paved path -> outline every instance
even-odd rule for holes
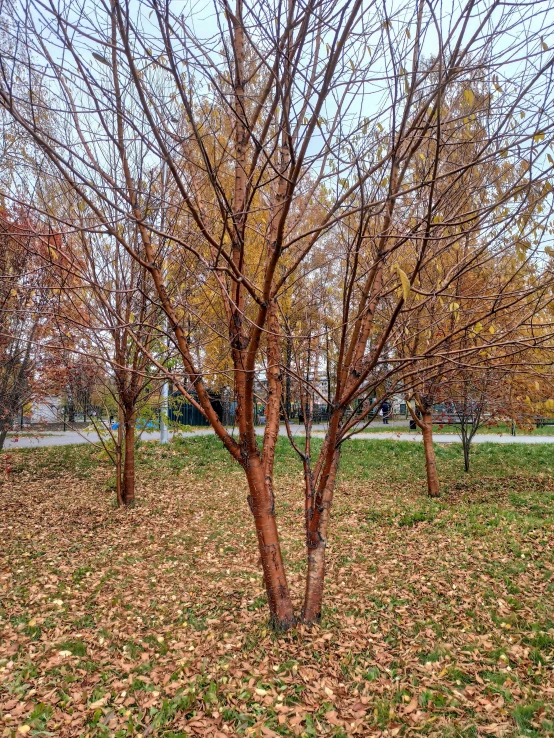
[[[6,440],[4,450],[53,446],[60,446],[93,442],[99,443],[95,433],[79,433],[75,431],[67,431],[33,436],[26,434],[21,436],[9,435]],[[491,443],[510,444],[514,443],[531,444],[554,444],[554,435],[546,436],[519,435],[514,437],[506,434],[478,434],[473,439],[473,443]],[[388,431],[356,434],[356,438],[366,440],[393,440],[422,442],[422,433],[399,431]],[[461,438],[456,434],[436,433],[433,440],[437,443],[459,443]],[[185,437],[211,435],[213,431],[208,428],[181,434]],[[144,433],[141,440],[159,440],[159,431]],[[294,435],[302,435],[304,427],[300,425],[291,426]],[[314,427],[315,437],[322,435],[325,429],[324,425],[318,425]],[[286,429],[281,425],[280,430],[281,435],[286,436]],[[263,435],[264,427],[258,427],[257,434]]]

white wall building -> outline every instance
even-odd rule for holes
[[[33,403],[31,411],[30,420],[31,424],[40,423],[52,423],[59,422],[61,418],[61,407],[62,403],[60,397],[45,397],[39,402]]]

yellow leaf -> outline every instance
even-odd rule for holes
[[[405,272],[398,266],[397,267],[398,274],[401,282],[404,301],[407,301],[410,293],[411,287],[409,279]]]
[[[543,37],[541,37],[541,44],[544,51],[547,51],[549,48],[545,41],[544,42]]]
[[[481,322],[478,322],[474,327],[474,331],[477,333],[481,332],[481,331],[483,328],[483,326]]]
[[[489,328],[489,333],[494,334],[495,332],[495,330],[493,326],[491,325]]]
[[[407,39],[411,39],[411,36],[409,28],[406,28],[405,32],[407,37],[409,38]]]
[[[470,88],[466,88],[464,91],[464,97],[469,106],[473,106],[474,101],[475,97],[473,92]]]
[[[540,131],[538,131],[533,137],[534,142],[537,143],[542,142],[540,141],[544,140],[545,136],[544,132]]]
[[[31,728],[30,727],[29,725],[20,725],[18,728],[18,733],[25,734],[29,732]]]

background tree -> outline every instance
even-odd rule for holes
[[[23,213],[9,213],[3,210],[0,214],[0,450],[3,446],[7,433],[28,403],[41,397],[43,392],[39,374],[41,344],[48,335],[49,329],[46,313],[52,301],[52,284],[43,259],[43,253],[46,247],[36,236],[35,223]]]
[[[451,379],[446,390],[447,404],[455,416],[456,427],[462,442],[465,473],[470,471],[470,455],[471,445],[480,428],[504,422],[513,428],[517,426],[531,429],[535,426],[537,415],[537,404],[545,401],[549,390],[545,384],[537,379],[541,374],[540,358],[536,356],[520,355],[510,361],[491,356],[487,367],[465,366]]]
[[[115,490],[119,505],[133,505],[135,498],[135,454],[137,417],[149,406],[154,393],[159,393],[159,382],[154,361],[164,362],[168,353],[159,321],[160,311],[151,298],[151,291],[144,267],[130,256],[118,241],[95,233],[87,227],[84,214],[78,232],[64,235],[64,250],[56,253],[52,268],[55,273],[60,297],[52,317],[57,332],[49,346],[59,372],[56,379],[60,391],[67,395],[70,421],[78,405],[98,432],[100,442],[115,468]],[[91,415],[93,392],[101,414]],[[57,216],[62,212],[62,204],[58,201]],[[71,203],[67,203],[67,212],[71,210]]]

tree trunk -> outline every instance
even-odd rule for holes
[[[469,457],[470,445],[469,441],[466,439],[461,440],[463,444],[464,466],[465,472],[469,474],[470,468],[470,461]]]
[[[134,505],[135,499],[135,419],[134,412],[130,411],[126,411],[124,417],[124,435],[125,439],[124,444],[123,477],[122,492],[122,498],[124,505],[129,506]]]
[[[122,457],[121,444],[119,443],[116,448],[115,457],[116,492],[116,496],[118,507],[122,507],[124,504],[123,498],[122,483],[122,466],[121,461]]]
[[[422,413],[422,430],[427,478],[428,492],[429,496],[434,498],[439,497],[439,483],[437,470],[435,453],[433,444],[432,425],[432,413],[429,409]]]
[[[271,625],[278,630],[286,630],[296,623],[289,591],[280,546],[275,514],[273,495],[264,478],[264,471],[260,457],[256,455],[251,455],[245,467],[250,492],[248,502],[254,518],[270,613]]]
[[[315,536],[307,534],[307,572],[304,603],[302,613],[302,621],[307,624],[318,623],[321,618],[322,605],[325,575],[325,553],[332,500],[334,491],[340,453],[337,449],[323,490],[316,503],[320,511],[318,527]]]
[[[0,429],[0,451],[3,449],[8,430],[8,426],[5,426]]]

